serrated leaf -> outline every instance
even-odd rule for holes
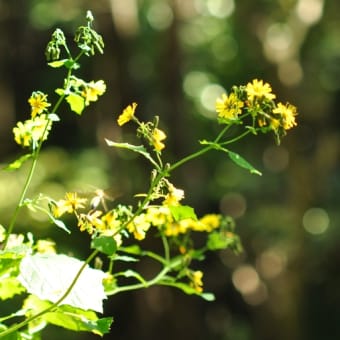
[[[109,256],[111,256],[116,252],[117,248],[117,246],[115,240],[114,241],[113,237],[105,236],[101,236],[94,238],[91,243],[91,247],[92,249],[96,249],[105,254]]]
[[[77,94],[73,93],[67,95],[66,100],[69,104],[72,111],[80,115],[84,109],[85,107],[85,101],[83,97]]]
[[[49,312],[41,316],[41,319],[49,323],[74,331],[86,331],[94,333],[101,336],[109,332],[112,321],[111,317],[99,319],[95,312],[91,311],[87,311],[67,305],[57,307],[53,312]],[[24,301],[24,307],[28,312],[28,316],[36,314],[51,306],[51,302],[40,300],[37,296],[31,295]]]
[[[251,165],[251,164],[238,154],[229,150],[227,150],[229,157],[234,163],[241,167],[246,169],[250,171],[250,173],[258,175],[262,175],[263,174]]]
[[[191,206],[183,205],[180,205],[176,206],[169,206],[169,209],[171,213],[175,220],[175,221],[179,221],[185,219],[191,218],[192,219],[197,220],[197,217],[195,213],[193,208]]]
[[[17,159],[5,167],[4,166],[4,170],[11,171],[19,169],[26,161],[32,157],[32,154],[26,154]]]
[[[83,261],[65,255],[49,254],[37,254],[30,256],[26,256],[21,262],[19,280],[29,293],[34,294],[42,300],[47,300],[55,303],[62,297],[69,287],[80,268],[84,265]],[[105,273],[97,269],[92,269],[87,264],[71,291],[61,303],[86,310],[93,310],[99,312],[103,312],[102,302],[106,297],[102,283]]]
[[[150,162],[158,168],[159,167],[158,164],[157,164],[143,145],[134,145],[127,143],[120,143],[108,140],[109,139],[105,139],[106,143],[111,147],[123,148],[140,154],[150,161]]]

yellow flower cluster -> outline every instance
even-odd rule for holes
[[[156,124],[150,122],[146,123],[143,123],[138,120],[135,115],[135,111],[137,107],[137,103],[133,102],[133,103],[127,106],[119,116],[117,120],[118,125],[121,126],[127,123],[133,119],[139,126],[138,130],[138,134],[145,138],[154,149],[158,154],[165,148],[165,144],[163,142],[167,137],[164,131],[158,128]]]
[[[103,80],[98,80],[100,81],[91,81],[88,83],[84,83],[83,85],[83,89],[80,94],[84,97],[85,101],[85,105],[87,106],[91,103],[89,102],[94,102],[98,100],[98,97],[104,94],[106,90],[106,85]]]
[[[35,92],[34,91],[28,101],[31,107],[31,118],[23,122],[19,121],[13,129],[14,138],[15,142],[23,147],[28,147],[34,150],[37,146],[39,142],[47,139],[48,133],[52,125],[52,121],[48,117],[46,112],[47,108],[51,105],[47,100],[47,95],[39,91]]]
[[[203,276],[203,272],[201,271],[190,271],[188,274],[188,276],[190,280],[190,286],[195,289],[197,293],[202,293],[203,291],[203,284],[202,280]]]
[[[166,236],[170,237],[174,236],[175,237],[181,234],[184,234],[190,231],[205,232],[209,232],[220,227],[221,216],[217,214],[209,214],[204,216],[200,219],[186,218],[176,221],[173,216],[169,207],[167,206],[154,206],[149,208],[148,208],[145,214],[145,220],[149,222],[152,225],[163,231]]]
[[[273,131],[279,136],[285,134],[285,131],[290,129],[297,125],[296,120],[297,111],[295,106],[289,104],[275,103],[276,94],[272,93],[272,89],[270,85],[262,80],[255,79],[245,86],[235,87],[229,95],[224,94],[216,100],[216,111],[220,120],[220,122],[229,124],[234,121],[240,121],[250,113],[253,118],[257,121],[259,127],[262,132]]]

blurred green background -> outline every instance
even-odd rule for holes
[[[63,74],[46,66],[44,49],[54,28],[59,27],[71,38],[75,28],[83,23],[87,8],[94,13],[96,29],[103,35],[106,45],[105,54],[84,61],[79,74],[88,80],[104,79],[108,86],[106,94],[86,110],[80,120],[65,105],[59,113],[62,118],[45,146],[30,195],[43,192],[57,199],[62,197],[66,190],[92,191],[94,187],[105,188],[120,195],[117,200],[130,203],[132,194],[145,191],[150,168],[130,154],[107,148],[103,138],[115,140],[131,139],[133,130],[128,127],[118,128],[115,121],[122,109],[134,100],[139,104],[137,113],[143,120],[160,115],[160,125],[168,135],[165,156],[170,162],[198,149],[198,140],[215,134],[218,128],[215,120],[214,105],[216,97],[233,85],[245,84],[254,78],[265,79],[282,102],[288,101],[299,107],[298,126],[283,139],[281,146],[276,146],[270,135],[243,140],[235,149],[263,172],[262,178],[252,175],[230,163],[224,155],[212,153],[181,168],[174,175],[173,183],[186,191],[186,203],[193,205],[199,215],[210,212],[221,212],[234,216],[244,247],[243,255],[235,256],[226,251],[209,256],[203,266],[205,287],[216,294],[216,301],[210,303],[171,289],[156,287],[115,297],[105,303],[106,314],[115,316],[112,332],[103,339],[146,339],[251,340],[340,339],[340,257],[339,175],[340,33],[340,2],[320,0],[63,0],[0,0],[0,158],[3,165],[22,153],[13,141],[12,128],[18,120],[24,120],[29,114],[28,98],[34,89],[47,92],[51,101],[57,100],[53,90],[62,82]],[[42,237],[51,237],[57,241],[61,252],[72,253],[83,258],[87,255],[88,236],[75,232],[71,237],[52,226],[40,215],[24,212],[20,217],[20,232],[32,231]],[[15,173],[2,172],[0,176],[0,223],[6,224],[15,205],[25,172],[25,168]],[[95,339],[93,335],[73,333],[51,327],[42,333],[45,339]]]

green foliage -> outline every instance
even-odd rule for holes
[[[7,166],[6,170],[17,170],[26,162],[31,161],[21,194],[8,226],[0,229],[1,248],[0,253],[0,298],[4,300],[23,294],[22,308],[0,318],[0,337],[6,339],[39,339],[41,331],[50,323],[73,331],[86,331],[102,336],[108,333],[113,319],[109,317],[99,318],[98,314],[103,314],[103,299],[127,291],[147,288],[158,284],[176,288],[189,295],[193,294],[211,302],[215,295],[204,291],[203,272],[192,268],[192,264],[204,261],[206,252],[229,249],[237,253],[241,251],[241,244],[231,217],[213,214],[198,217],[193,207],[180,203],[184,198],[184,190],[178,188],[170,181],[172,173],[180,166],[213,150],[227,153],[231,161],[252,173],[260,175],[259,171],[240,155],[229,149],[230,145],[249,135],[272,132],[278,140],[295,124],[296,108],[289,104],[276,103],[270,85],[256,79],[244,86],[234,86],[229,95],[223,94],[216,102],[216,121],[220,126],[220,133],[210,142],[203,140],[199,150],[171,164],[164,162],[162,154],[166,148],[166,134],[159,126],[158,117],[146,122],[140,121],[136,114],[137,103],[131,103],[116,120],[120,127],[130,122],[137,125],[136,136],[141,139],[141,144],[135,145],[125,142],[105,141],[109,147],[126,149],[143,157],[150,165],[150,179],[145,192],[133,195],[137,203],[132,205],[116,204],[108,208],[106,193],[100,189],[96,190],[91,201],[76,192],[67,192],[64,198],[55,200],[44,194],[29,199],[27,193],[34,176],[41,149],[55,123],[61,122],[57,112],[62,102],[68,103],[71,111],[79,115],[106,91],[104,80],[88,81],[73,75],[79,69],[81,57],[103,53],[104,43],[102,38],[93,28],[93,16],[89,11],[86,17],[87,25],[77,28],[74,39],[78,53],[74,58],[63,31],[57,28],[53,33],[45,52],[49,67],[53,69],[67,71],[63,85],[54,91],[59,97],[54,106],[50,103],[46,94],[40,91],[34,91],[28,101],[31,109],[30,118],[17,124],[13,129],[15,142],[29,151]],[[14,232],[19,212],[24,208],[28,208],[34,213],[43,213],[58,227],[70,234],[70,230],[62,220],[68,214],[73,215],[80,232],[87,232],[91,238],[89,247],[92,251],[85,261],[63,254],[58,254],[53,241],[36,239],[34,234],[18,235]],[[133,267],[133,263],[145,260],[155,261],[160,269],[150,278]],[[153,238],[162,245],[160,250],[149,249],[142,241],[147,238]],[[114,265],[118,260],[121,264],[119,272]],[[95,270],[90,266],[93,260],[97,265]],[[14,317],[21,320],[9,324]],[[201,237],[198,243],[195,237],[198,233]]]

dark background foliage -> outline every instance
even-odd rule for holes
[[[133,101],[138,102],[138,116],[149,120],[156,114],[160,116],[160,125],[168,134],[165,156],[169,162],[198,149],[198,139],[208,138],[219,129],[214,119],[213,102],[222,90],[258,78],[270,82],[279,99],[293,103],[299,108],[298,125],[277,147],[270,136],[250,137],[236,146],[236,150],[263,172],[263,177],[256,177],[233,165],[222,155],[212,153],[181,168],[174,175],[174,184],[186,190],[186,203],[192,204],[200,215],[209,212],[221,212],[234,216],[244,247],[244,253],[238,256],[225,252],[209,255],[203,266],[205,287],[216,294],[216,301],[209,303],[164,287],[123,294],[106,302],[104,310],[115,318],[111,334],[104,339],[200,339],[204,340],[339,339],[340,273],[338,193],[340,186],[339,176],[340,28],[340,5],[337,1],[315,0],[238,1],[228,0],[11,0],[0,0],[0,101],[1,105],[0,156],[4,165],[22,152],[13,141],[11,130],[17,120],[24,120],[29,114],[27,99],[33,90],[48,92],[50,101],[57,100],[53,90],[63,79],[61,73],[46,66],[44,48],[54,28],[61,27],[71,39],[74,29],[82,23],[87,9],[93,10],[96,28],[103,36],[106,44],[105,54],[83,62],[80,74],[86,79],[103,79],[108,85],[107,93],[78,119],[64,105],[59,113],[62,118],[46,145],[32,190],[60,198],[66,190],[90,191],[93,186],[108,188],[119,195],[118,201],[131,202],[131,194],[144,191],[150,170],[143,162],[127,154],[110,149],[104,143],[104,138],[132,140],[134,131],[129,126],[119,129],[115,121],[123,108]],[[70,238],[50,225],[39,215],[26,213],[20,217],[21,232],[31,231],[42,237],[52,237],[58,242],[60,251],[86,257],[88,237],[76,232]],[[14,174],[1,173],[0,178],[0,209],[4,226],[15,204],[25,171]],[[90,339],[95,337],[87,334],[74,334],[50,326],[42,335],[49,339]],[[139,264],[143,272],[153,271],[152,264]]]

